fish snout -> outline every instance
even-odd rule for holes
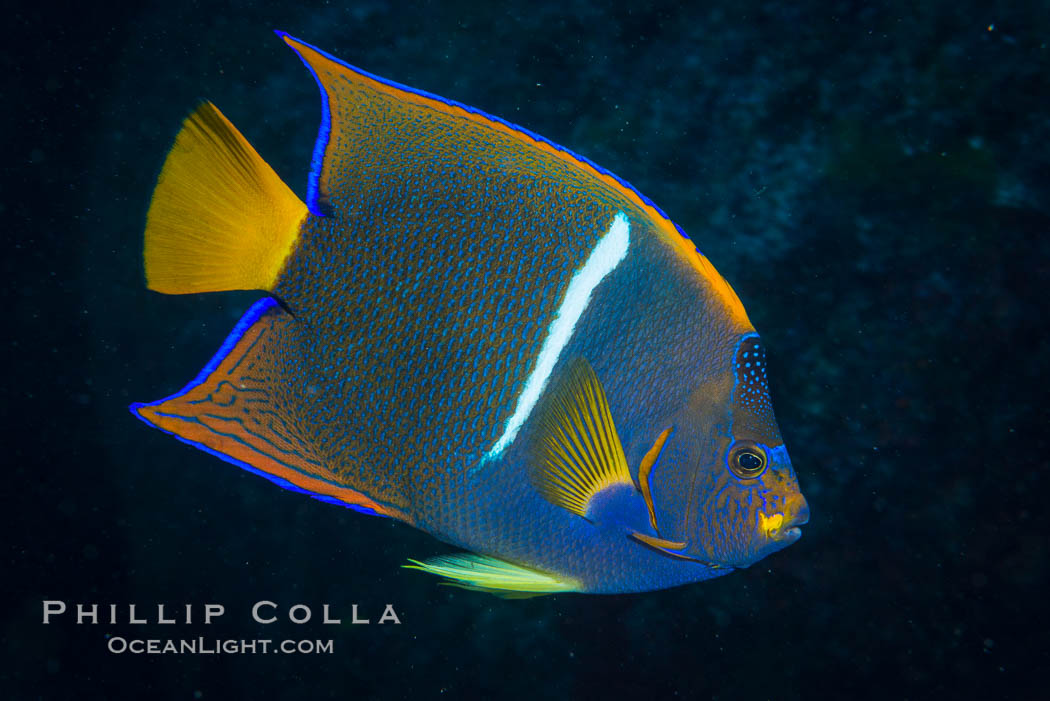
[[[776,535],[777,539],[792,543],[798,540],[801,536],[801,526],[809,522],[810,512],[808,504],[804,496],[798,494],[796,498],[790,499],[786,511],[787,518],[781,527],[780,532]]]
[[[807,524],[810,518],[810,511],[807,500],[799,493],[797,500],[791,500],[795,502],[794,515],[790,521],[790,525],[795,526],[799,526]]]

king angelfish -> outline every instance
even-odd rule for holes
[[[407,564],[464,587],[517,597],[564,591],[606,593],[652,590],[713,578],[746,566],[796,541],[809,515],[773,413],[767,380],[766,350],[732,288],[663,211],[617,176],[532,132],[468,106],[371,75],[280,32],[321,88],[323,114],[303,203],[213,104],[203,103],[185,120],[159,176],[147,218],[144,257],[147,287],[168,294],[255,289],[267,293],[242,318],[215,356],[191,384],[164,400],[131,406],[134,415],[181,440],[286,487],[334,504],[403,521],[463,550]]]

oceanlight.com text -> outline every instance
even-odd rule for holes
[[[333,640],[288,639],[276,641],[269,639],[224,639],[203,637],[175,639],[158,639],[126,638],[122,636],[107,636],[106,644],[108,651],[114,654],[150,655],[157,654],[222,655],[249,654],[271,654],[302,655],[333,654],[334,650]]]

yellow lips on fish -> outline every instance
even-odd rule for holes
[[[171,294],[241,289],[265,291],[196,380],[164,400],[131,406],[141,420],[230,462],[315,498],[404,521],[466,551],[409,564],[461,586],[516,597],[563,591],[603,593],[651,590],[712,578],[750,564],[796,540],[809,514],[772,412],[765,351],[733,289],[659,208],[613,174],[535,134],[470,107],[371,75],[282,33],[321,87],[323,115],[304,204],[215,106],[204,102],[186,119],[160,175],[147,219],[144,268],[149,288]]]

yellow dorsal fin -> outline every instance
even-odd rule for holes
[[[588,362],[580,357],[571,365],[565,378],[553,391],[549,402],[541,415],[532,465],[533,482],[547,500],[581,516],[586,516],[591,497],[614,483],[634,486],[602,385]]]
[[[471,553],[461,553],[433,558],[423,561],[409,560],[410,564],[402,566],[411,569],[415,569],[446,578],[448,584],[472,590],[483,591],[507,598],[524,598],[560,592],[579,591],[582,585],[579,581],[568,577],[543,572],[535,569],[514,564],[494,557]]]
[[[640,464],[638,475],[639,488],[645,501],[648,511],[650,523],[654,531],[658,531],[655,509],[649,483],[649,474],[660,455],[664,445],[673,432],[673,426],[664,430],[658,437],[653,445],[643,458]]]
[[[145,270],[148,288],[161,292],[175,294],[241,289],[271,290],[299,234],[300,227],[308,212],[306,207],[216,107],[205,101],[185,120],[161,172],[149,210],[145,235]]]

